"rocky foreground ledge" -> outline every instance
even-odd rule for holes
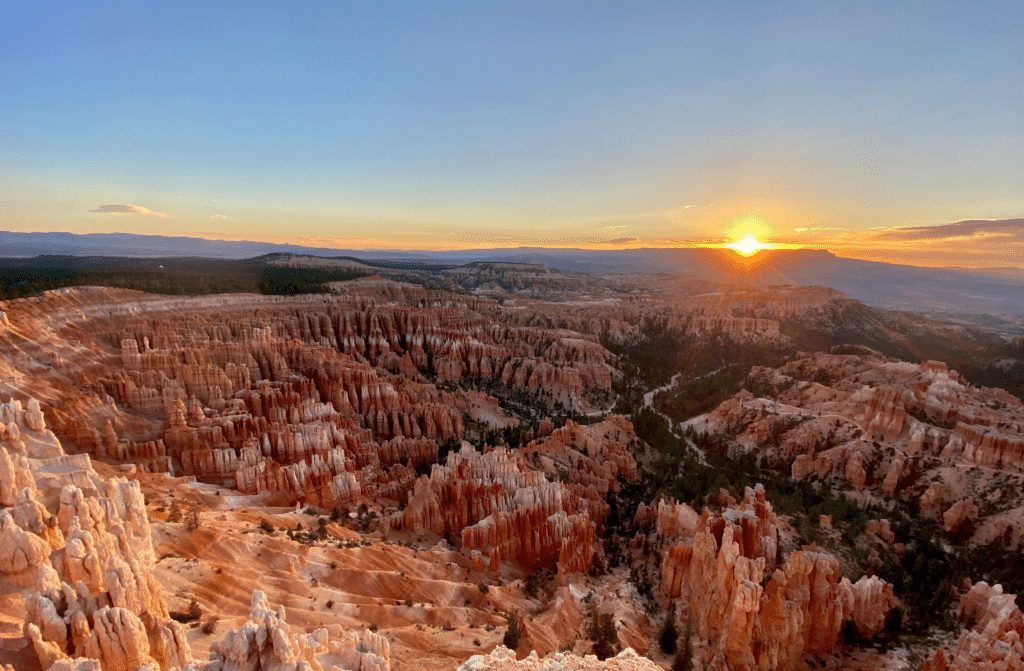
[[[541,659],[534,652],[524,659],[518,661],[514,652],[503,646],[499,646],[489,654],[474,656],[459,667],[458,671],[661,671],[661,667],[645,657],[638,656],[630,647],[609,660],[601,661],[590,655],[584,657],[563,653],[556,653]]]

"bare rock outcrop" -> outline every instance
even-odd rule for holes
[[[302,668],[317,670],[323,669],[315,657],[328,651],[328,632],[323,628],[308,634],[293,633],[284,616],[284,609],[271,610],[264,593],[256,589],[252,597],[252,606],[248,621],[237,629],[227,633],[222,640],[211,647],[211,659],[204,671],[230,671],[241,670],[292,671]]]
[[[978,582],[960,599],[961,619],[970,624],[961,634],[954,649],[948,653],[940,647],[923,668],[933,671],[1018,671],[1024,668],[1024,615],[1016,605],[1014,595],[1004,593],[1000,585],[991,586],[984,582]]]
[[[501,645],[490,653],[472,657],[460,666],[459,671],[658,671],[662,668],[647,658],[639,656],[630,647],[610,659],[602,661],[593,656],[580,657],[572,654],[559,652],[541,659],[534,652],[524,659],[517,661],[515,653]]]
[[[959,528],[965,523],[972,520],[977,519],[979,512],[978,508],[974,501],[973,497],[969,497],[956,503],[943,513],[942,518],[944,528],[949,531]]]
[[[692,535],[685,532],[689,525],[678,521],[692,519],[679,504],[659,504],[659,533],[671,530],[678,541],[668,546],[662,558],[662,589],[668,597],[683,599],[692,615],[696,633],[712,643],[709,651],[711,668],[793,670],[804,656],[829,652],[837,645],[844,622],[852,621],[858,632],[868,639],[881,631],[888,613],[896,603],[891,586],[877,578],[863,578],[854,585],[840,575],[838,559],[826,553],[809,549],[792,553],[773,571],[777,546],[778,522],[760,487],[746,492],[743,502],[715,517],[705,511]]]
[[[1019,489],[1020,464],[1024,456],[1024,403],[1002,390],[972,386],[941,362],[928,361],[918,364],[894,360],[866,349],[844,354],[819,352],[801,357],[777,368],[752,367],[746,386],[758,390],[758,396],[742,390],[709,413],[686,422],[692,430],[733,435],[738,446],[788,470],[795,479],[815,478],[846,490],[858,501],[877,497],[910,506],[947,527],[989,540],[992,533],[963,523],[978,520],[981,508],[987,510],[986,523],[1004,528],[1013,524],[1019,500],[989,498],[996,479],[1011,479]],[[1013,541],[1020,542],[1020,533],[1015,531]]]
[[[179,624],[171,620],[152,570],[154,559],[150,529],[138,481],[106,480],[96,474],[87,455],[52,455],[61,447],[46,428],[37,403],[31,400],[19,419],[19,436],[6,433],[7,445],[0,448],[0,467],[6,468],[13,482],[24,486],[11,506],[0,510],[0,569],[8,584],[20,591],[25,603],[24,633],[43,668],[89,668],[92,659],[105,669],[133,669],[151,664],[163,669],[185,666],[190,660],[189,646]],[[8,457],[14,439],[27,444],[27,454]],[[19,410],[8,403],[7,412]]]

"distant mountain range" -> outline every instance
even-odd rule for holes
[[[1014,269],[975,270],[930,268],[842,258],[824,250],[779,250],[763,252],[744,258],[728,250],[701,248],[602,250],[537,248],[479,249],[443,252],[396,250],[366,250],[334,249],[245,241],[204,240],[198,238],[127,234],[78,234],[54,232],[0,232],[0,258],[29,257],[41,255],[157,257],[188,256],[228,259],[241,259],[273,253],[305,254],[326,257],[344,256],[385,263],[462,264],[481,261],[543,264],[563,272],[608,273],[664,273],[692,275],[708,281],[757,287],[781,284],[830,286],[870,305],[935,315],[957,315],[998,327],[1004,317],[1007,332],[1019,331],[1017,321],[1024,318],[1024,276],[1014,274]]]

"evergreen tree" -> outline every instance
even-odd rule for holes
[[[665,653],[670,655],[676,652],[678,633],[676,626],[674,611],[674,606],[670,603],[666,618],[658,633],[658,640],[661,650]]]
[[[682,646],[678,648],[671,669],[674,671],[693,671],[694,667],[693,662],[693,652],[691,640],[692,636],[692,616],[687,619]]]
[[[511,650],[515,650],[519,647],[521,636],[521,628],[519,618],[514,610],[508,617],[506,630],[503,639],[503,645]]]
[[[614,620],[610,614],[598,614],[594,611],[592,620],[588,629],[588,636],[593,642],[593,651],[599,660],[604,660],[615,654],[618,637]]]

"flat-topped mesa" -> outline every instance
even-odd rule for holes
[[[962,631],[955,648],[947,654],[945,649],[939,648],[923,667],[927,671],[1019,671],[1024,669],[1024,615],[1016,605],[1014,594],[1004,594],[1001,585],[991,586],[983,581],[975,584],[960,599],[961,622],[973,623]]]

